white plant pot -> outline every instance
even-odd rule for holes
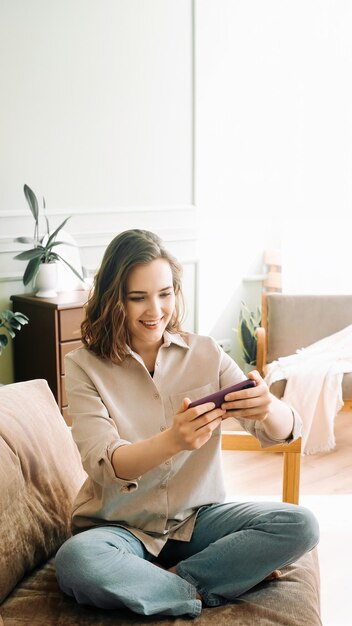
[[[35,285],[37,290],[35,295],[38,297],[44,297],[51,298],[57,296],[56,288],[57,284],[57,262],[51,262],[49,263],[42,263],[40,264],[38,273],[36,277]]]

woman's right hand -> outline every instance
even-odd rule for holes
[[[169,434],[173,437],[175,444],[179,451],[184,450],[193,450],[201,448],[210,438],[214,430],[219,426],[226,411],[215,407],[214,403],[210,402],[188,409],[188,407],[191,402],[190,398],[185,398],[179,410],[175,416],[173,424],[169,430]]]
[[[227,412],[221,409],[214,409],[214,403],[208,403],[189,409],[190,400],[185,398],[180,409],[175,416],[171,427],[145,440],[118,447],[112,454],[112,463],[116,477],[126,480],[134,480],[173,457],[177,453],[186,450],[194,450],[203,446],[210,438],[213,431],[220,425],[223,415]]]

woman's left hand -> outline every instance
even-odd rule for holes
[[[254,370],[248,373],[248,378],[252,379],[256,382],[256,386],[227,394],[225,397],[225,401],[221,406],[222,409],[226,410],[226,414],[223,419],[230,417],[249,419],[262,421],[266,419],[269,413],[272,399],[268,386],[260,375],[258,371]]]

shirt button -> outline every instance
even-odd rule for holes
[[[160,397],[161,396],[157,393],[154,393],[153,395],[154,399],[159,399]]]
[[[166,483],[162,483],[160,486],[161,489],[166,489],[166,485],[167,487]]]
[[[160,519],[166,519],[166,515],[163,513],[161,514],[160,515]]]
[[[171,462],[169,461],[171,460],[167,460],[166,462],[165,460],[165,465],[169,466]]]
[[[161,426],[160,429],[161,433],[162,432],[166,430],[166,426]]]

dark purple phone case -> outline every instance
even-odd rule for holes
[[[207,396],[195,401],[191,402],[188,408],[192,408],[199,405],[209,402],[214,402],[216,408],[220,408],[224,400],[224,396],[231,392],[249,388],[256,386],[255,381],[251,379],[247,379],[235,385],[225,388]]]

